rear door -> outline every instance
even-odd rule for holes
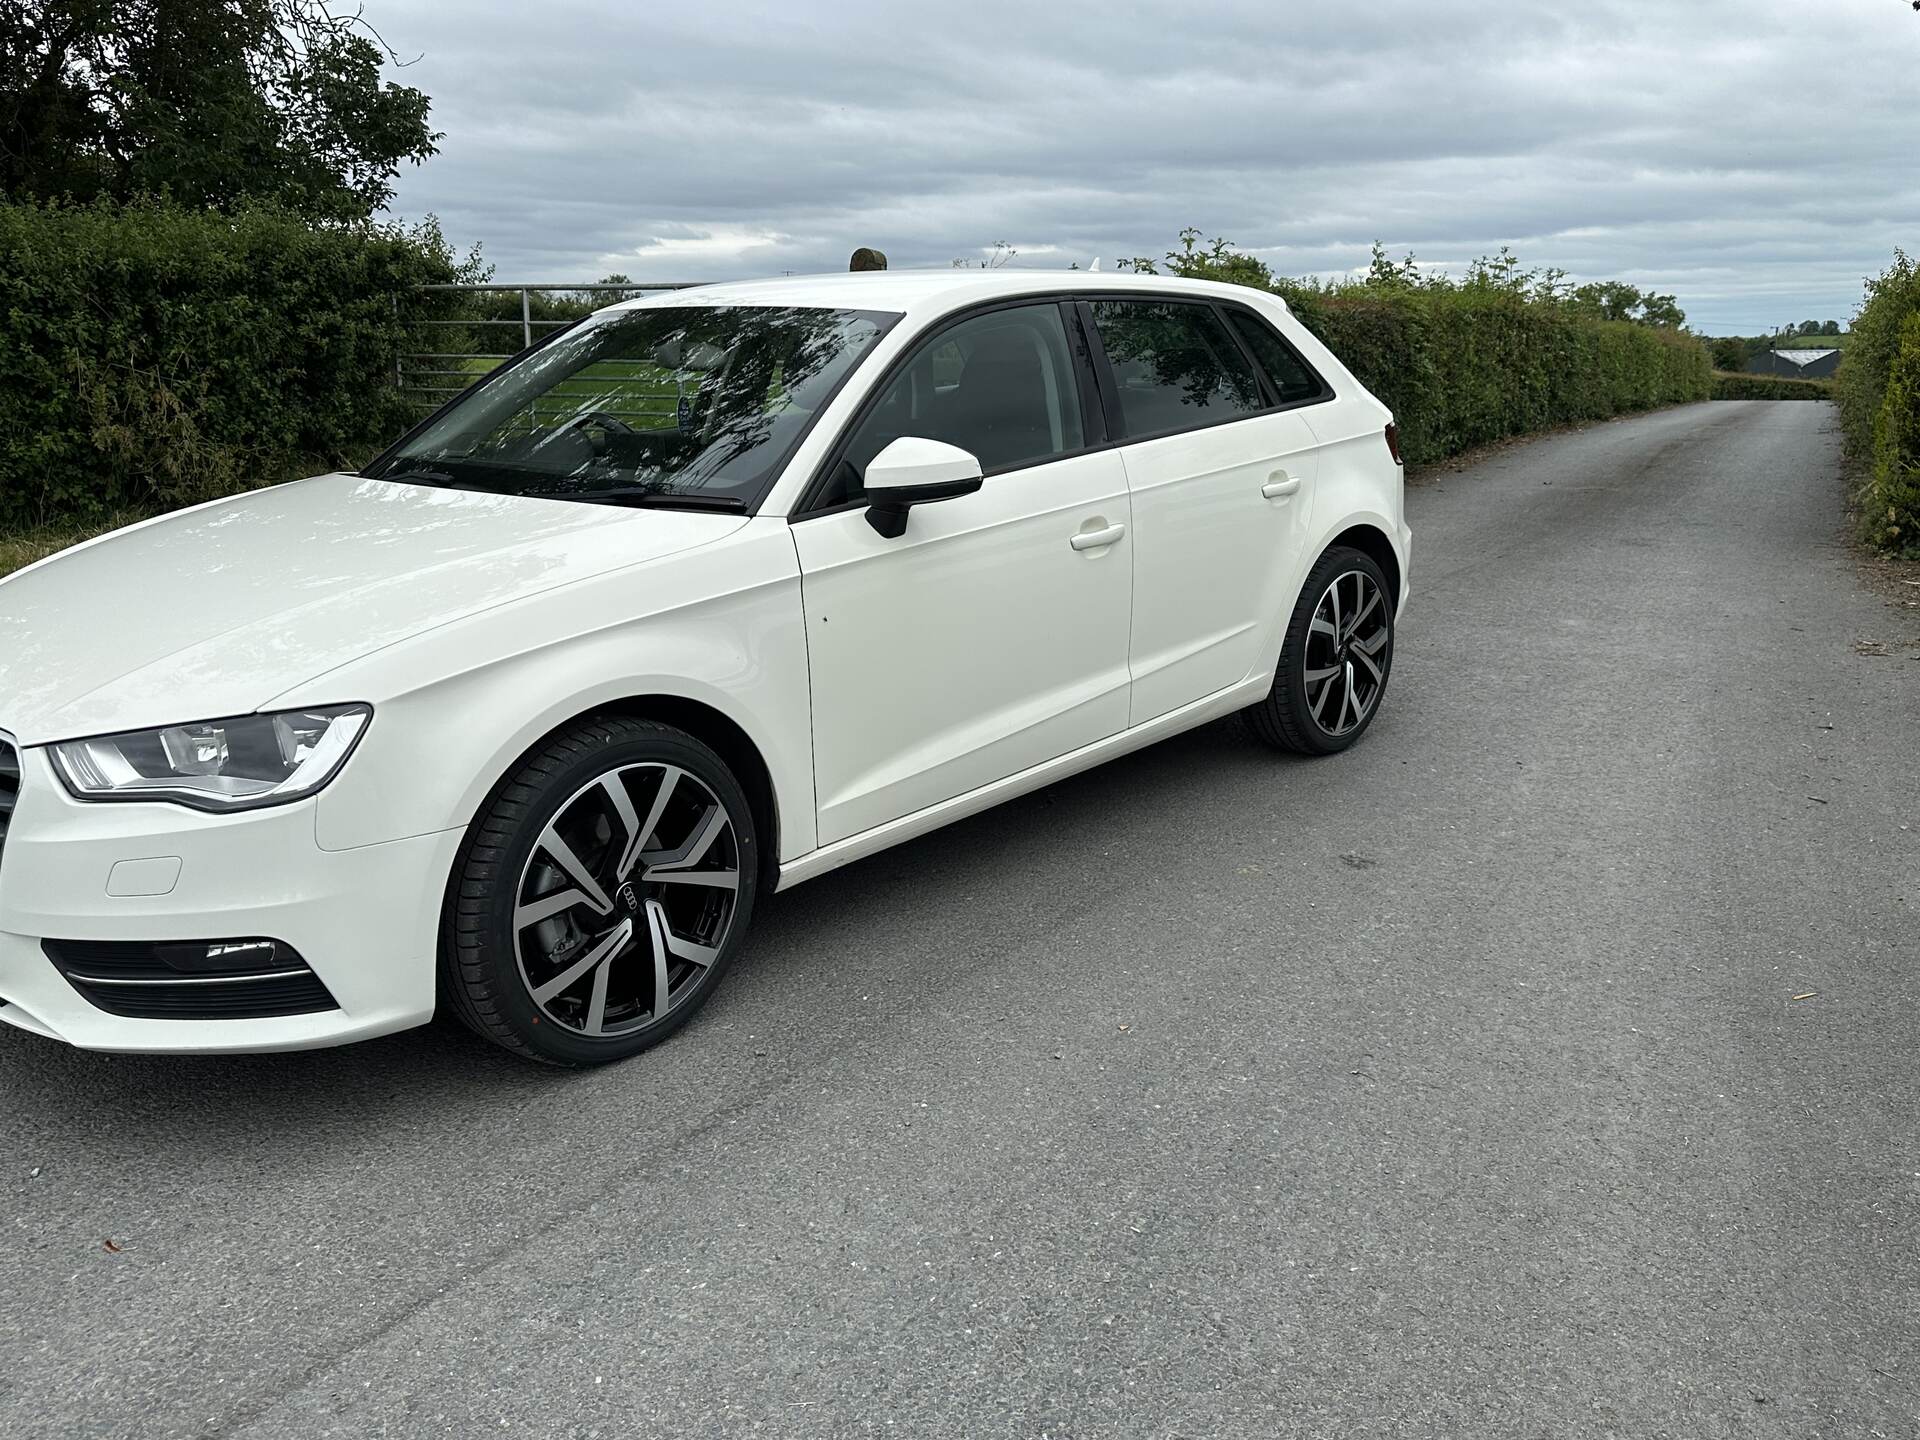
[[[1134,587],[1129,662],[1133,678],[1130,724],[1136,726],[1244,681],[1260,664],[1264,637],[1291,602],[1305,544],[1316,469],[1316,439],[1299,408],[1300,397],[1286,398],[1252,358],[1247,323],[1266,329],[1250,312],[1201,300],[1139,297],[1090,300],[1085,310],[1104,351],[1109,425],[1119,434],[1132,504]]]

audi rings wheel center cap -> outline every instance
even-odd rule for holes
[[[617,905],[628,915],[637,915],[641,908],[641,897],[633,882],[627,882],[620,887],[614,897]]]

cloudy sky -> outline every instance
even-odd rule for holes
[[[1164,252],[1186,224],[1229,239],[1285,273],[1330,275],[1364,264],[1371,241],[1450,265],[1510,244],[1524,262],[1676,292],[1695,329],[1726,334],[1852,314],[1863,274],[1883,268],[1896,244],[1920,250],[1920,18],[1905,0],[1488,0],[1130,6],[1110,0],[970,0],[934,6],[891,0],[646,5],[601,0],[366,0],[368,16],[413,64],[403,77],[431,94],[443,153],[400,177],[396,214],[437,213],[455,242],[480,241],[500,280],[701,279],[842,268],[854,245],[877,245],[899,266],[943,265],[1005,241],[1036,266]]]

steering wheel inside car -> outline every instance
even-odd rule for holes
[[[577,415],[559,428],[555,435],[562,435],[578,431],[586,432],[596,458],[605,456],[609,448],[609,435],[632,436],[638,433],[633,426],[616,416],[604,411],[590,410]]]

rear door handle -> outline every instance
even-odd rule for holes
[[[1302,481],[1297,477],[1289,477],[1283,472],[1275,472],[1275,476],[1262,486],[1261,494],[1268,499],[1279,499],[1288,497],[1299,491]]]
[[[1125,535],[1125,524],[1114,524],[1100,530],[1079,532],[1071,537],[1070,545],[1073,550],[1080,552],[1104,548],[1115,543]]]

